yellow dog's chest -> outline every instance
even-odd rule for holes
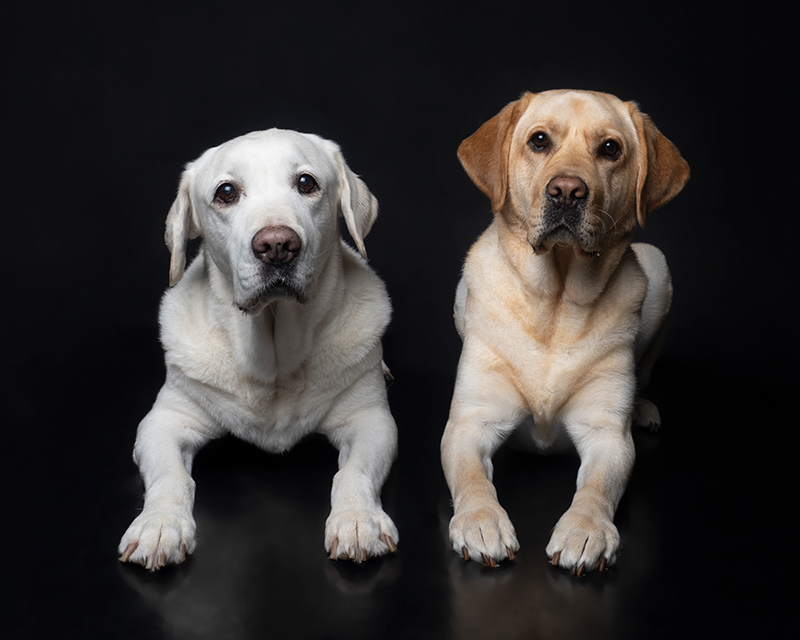
[[[502,374],[519,393],[527,411],[534,417],[538,439],[545,441],[552,439],[551,429],[564,412],[593,401],[616,403],[624,402],[634,375],[634,345],[639,315],[629,313],[617,304],[602,304],[589,308],[560,304],[538,309],[522,301],[510,305],[507,298],[503,304],[481,305],[482,318],[477,322],[470,322],[470,328],[485,346],[486,365]]]

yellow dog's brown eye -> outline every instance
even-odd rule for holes
[[[534,150],[539,151],[546,149],[549,144],[549,138],[544,132],[538,132],[534,133],[529,142],[529,143]]]
[[[600,147],[599,151],[601,155],[607,158],[612,159],[616,159],[619,157],[621,150],[620,145],[616,141],[610,140],[606,140]]]
[[[222,183],[217,189],[215,193],[215,199],[225,204],[231,204],[237,201],[239,196],[239,192],[235,185],[228,183]]]
[[[318,187],[316,180],[310,175],[304,173],[299,176],[297,180],[297,186],[298,190],[302,193],[307,194],[314,192]]]

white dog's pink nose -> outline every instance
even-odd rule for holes
[[[301,246],[301,240],[297,233],[289,227],[281,226],[264,227],[256,233],[252,240],[253,251],[258,258],[268,264],[275,265],[286,264],[292,261],[298,254]]]

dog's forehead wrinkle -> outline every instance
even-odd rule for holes
[[[520,123],[528,135],[532,134],[537,128],[545,130],[556,136],[568,137],[572,135],[582,135],[594,143],[597,138],[616,135],[622,136],[623,130],[627,136],[635,131],[627,111],[619,108],[619,99],[606,94],[591,92],[559,91],[539,94]]]
[[[239,176],[249,179],[276,178],[285,180],[293,177],[299,171],[313,173],[317,178],[328,180],[335,171],[334,160],[327,151],[322,149],[303,134],[278,130],[268,130],[245,135],[216,147],[211,154],[203,158],[208,171],[213,174]]]

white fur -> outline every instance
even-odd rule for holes
[[[139,425],[134,453],[145,487],[145,506],[120,541],[121,559],[153,569],[183,560],[196,546],[191,469],[194,455],[208,441],[229,432],[271,452],[285,451],[311,432],[324,433],[339,450],[339,470],[333,480],[332,509],[326,525],[325,546],[334,558],[361,560],[393,550],[398,539],[396,527],[380,506],[380,491],[396,452],[396,427],[388,407],[382,365],[381,337],[391,315],[390,303],[382,282],[358,255],[339,238],[336,219],[342,215],[359,249],[377,214],[377,203],[362,181],[347,167],[336,144],[316,136],[274,129],[246,135],[209,150],[185,169],[176,200],[168,215],[166,240],[172,254],[171,285],[161,303],[160,321],[168,377],[152,409]],[[264,265],[252,250],[252,238],[261,228],[281,225],[295,230],[302,242],[292,278],[302,294],[298,299],[271,296],[262,292]],[[243,189],[236,204],[221,208],[213,198],[218,185],[229,180]],[[197,235],[204,237],[203,247],[184,275],[185,243]],[[295,188],[299,172],[314,175],[320,191],[309,195]]]

